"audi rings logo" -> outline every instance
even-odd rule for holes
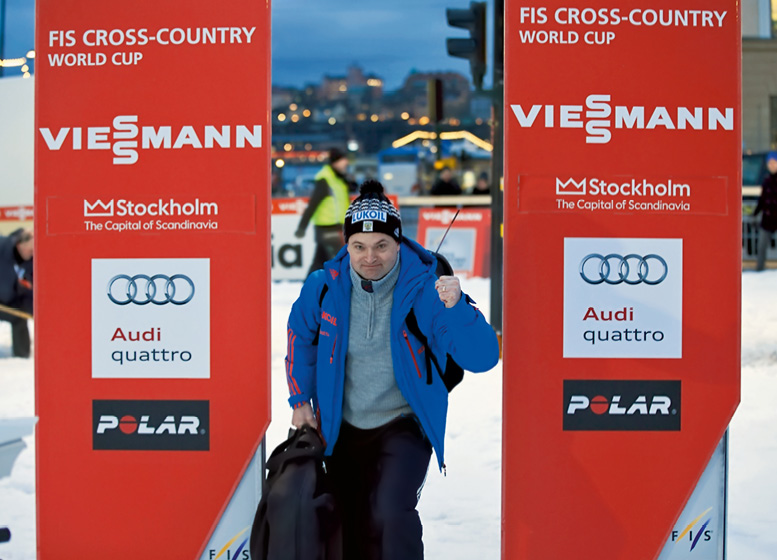
[[[170,276],[159,274],[152,276],[140,274],[132,276],[120,274],[113,277],[108,284],[107,293],[109,300],[118,305],[127,305],[131,303],[138,305],[145,305],[151,303],[158,305],[163,305],[170,303],[177,305],[183,305],[192,300],[196,289],[193,282],[187,275],[177,274]]]
[[[668,274],[668,266],[664,258],[656,254],[650,254],[643,256],[635,254],[628,254],[624,256],[613,253],[605,255],[594,253],[588,255],[581,261],[579,271],[580,275],[585,282],[594,285],[605,283],[612,285],[624,283],[631,285],[643,283],[647,285],[656,285],[664,281]]]

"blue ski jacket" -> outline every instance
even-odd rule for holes
[[[434,449],[441,469],[444,462],[444,438],[449,394],[437,370],[427,371],[423,352],[431,351],[443,360],[447,352],[463,369],[473,372],[483,372],[495,367],[499,358],[498,340],[494,332],[472,300],[464,294],[455,306],[447,309],[440,300],[435,287],[436,258],[419,244],[403,237],[400,250],[400,271],[394,291],[390,322],[390,342],[393,367],[398,387],[415,414]],[[325,262],[324,269],[312,273],[304,284],[299,297],[293,305],[288,322],[286,368],[290,405],[295,408],[311,400],[327,445],[325,455],[331,455],[338,437],[342,416],[345,369],[349,328],[351,282],[349,254],[344,246],[333,260]],[[419,327],[431,347],[426,349],[407,327],[406,318],[412,308]],[[319,301],[325,282],[328,289],[320,306]]]

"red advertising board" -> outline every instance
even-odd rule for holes
[[[179,1],[118,3],[89,0],[42,0],[36,4],[37,21],[35,218],[36,236],[36,362],[38,558],[201,558],[269,423],[270,161],[270,2],[195,3]],[[245,537],[246,518],[234,533]]]
[[[457,275],[472,277],[488,277],[490,273],[490,241],[491,209],[465,208],[458,210],[454,208],[419,208],[417,240],[430,251],[438,251],[446,257]]]
[[[561,558],[656,559],[739,403],[740,344],[741,218],[740,29],[739,4],[731,0],[690,0],[682,5],[655,2],[644,4],[591,0],[560,5],[535,1],[505,4],[505,225],[503,558],[538,560]]]

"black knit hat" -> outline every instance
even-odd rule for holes
[[[347,154],[339,149],[335,147],[329,151],[329,163],[332,164],[341,159],[347,158]]]
[[[381,183],[375,180],[367,180],[360,186],[360,196],[353,201],[345,214],[344,231],[345,241],[347,242],[350,236],[355,233],[383,233],[400,242],[402,238],[402,227],[400,214],[384,193],[384,189]]]

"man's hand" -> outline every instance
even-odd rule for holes
[[[304,425],[308,425],[314,428],[317,428],[317,422],[312,407],[309,403],[305,403],[301,406],[294,409],[291,422],[294,427],[298,429],[302,428]]]
[[[441,300],[444,304],[446,308],[450,308],[456,305],[459,301],[461,297],[461,291],[460,282],[458,278],[454,276],[440,276],[435,283],[435,287]]]

